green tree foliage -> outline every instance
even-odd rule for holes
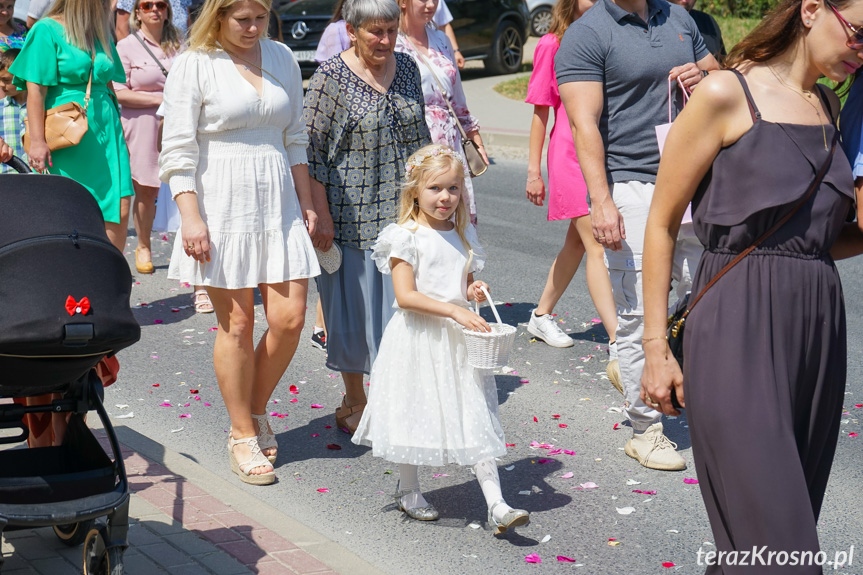
[[[780,0],[701,0],[696,8],[707,12],[716,16],[731,16],[743,18],[762,18],[767,12],[778,4]]]

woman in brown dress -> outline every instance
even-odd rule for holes
[[[836,445],[846,372],[845,314],[840,279],[832,259],[863,252],[863,236],[856,224],[845,223],[856,196],[849,163],[841,150],[831,151],[839,102],[833,92],[815,84],[822,74],[839,83],[863,64],[863,0],[785,0],[728,57],[729,70],[712,73],[699,86],[675,123],[666,142],[645,236],[644,271],[645,322],[642,400],[667,414],[678,414],[669,401],[672,389],[687,408],[696,469],[718,552],[739,551],[736,567],[713,562],[706,573],[821,573],[816,525]],[[665,336],[673,245],[682,216],[692,200],[695,231],[705,248],[692,290],[695,295],[727,264],[802,202],[819,169],[829,160],[829,169],[815,192],[791,218],[709,289],[687,319],[684,341],[685,362],[683,374],[667,347]],[[744,553],[766,546],[764,561],[775,551],[773,566],[750,555],[746,567],[739,563]]]

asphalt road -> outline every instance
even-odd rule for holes
[[[276,390],[270,409],[280,448],[277,484],[267,487],[243,486],[230,472],[226,450],[228,418],[216,385],[212,365],[215,317],[192,312],[190,290],[166,279],[170,242],[154,240],[156,274],[136,277],[131,299],[143,329],[140,343],[120,353],[120,379],[105,395],[110,414],[132,416],[117,421],[183,454],[346,547],[388,573],[417,575],[519,573],[564,569],[593,574],[703,573],[695,553],[712,550],[712,537],[698,487],[683,481],[697,476],[692,465],[684,472],[657,472],[641,467],[622,452],[630,433],[620,412],[621,398],[605,378],[607,338],[588,297],[582,269],[556,309],[576,346],[562,351],[531,341],[522,324],[510,363],[515,372],[497,376],[501,416],[510,450],[499,462],[504,495],[510,504],[531,511],[532,525],[497,539],[486,528],[486,512],[481,492],[468,467],[423,468],[420,477],[426,496],[442,512],[439,522],[421,523],[405,519],[391,502],[396,483],[395,466],[371,456],[370,450],[352,445],[349,436],[335,429],[333,411],[340,401],[341,379],[324,367],[324,355],[309,344],[315,299],[311,296],[306,330],[295,358]],[[490,284],[504,322],[525,322],[541,291],[550,265],[562,242],[566,224],[545,222],[546,209],[534,207],[524,199],[525,161],[508,159],[498,150],[496,164],[474,183],[479,197],[480,235],[490,257],[482,278]],[[829,554],[862,545],[863,519],[856,509],[861,481],[861,438],[848,435],[860,432],[863,365],[860,359],[863,307],[863,259],[839,264],[845,284],[849,331],[849,371],[846,408],[833,472],[819,526],[822,546]],[[665,420],[666,431],[689,462],[692,458],[685,417]],[[854,564],[830,573],[862,573],[863,549],[858,549]],[[530,448],[532,441],[575,452],[549,455],[548,449]],[[525,563],[529,554],[538,554],[543,564]],[[258,332],[266,327],[258,305]],[[572,558],[575,562],[558,562],[557,556]],[[634,508],[627,516],[617,510]],[[580,489],[590,481],[596,488]]]

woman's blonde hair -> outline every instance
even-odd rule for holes
[[[97,44],[101,46],[105,54],[112,60],[111,41],[111,21],[107,7],[107,3],[102,0],[56,0],[44,17],[51,18],[61,17],[67,42],[93,55]]]
[[[189,49],[210,51],[217,48],[221,26],[221,20],[227,13],[233,5],[244,0],[206,0],[197,19],[190,30]],[[253,0],[267,10],[267,21],[262,27],[261,37],[266,37],[269,20],[269,16],[272,5],[272,0]]]
[[[173,25],[173,9],[170,0],[164,0],[167,5],[166,19],[163,25],[162,33],[160,41],[160,46],[163,52],[167,55],[173,55],[179,50],[181,43],[180,31]],[[137,11],[140,7],[140,3],[148,0],[135,0],[129,21],[130,29],[132,33],[140,29],[141,23],[137,16]]]
[[[419,193],[424,187],[430,178],[448,169],[456,168],[459,174],[464,174],[465,166],[461,159],[453,149],[448,146],[437,144],[430,144],[416,151],[406,162],[407,170],[401,193],[398,224],[402,225],[409,222],[416,222],[420,209],[417,201]],[[463,244],[467,249],[471,248],[465,234],[469,219],[465,190],[463,182],[461,195],[453,219],[456,230]]]

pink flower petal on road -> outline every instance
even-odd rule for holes
[[[310,437],[315,438],[315,437],[319,437],[320,434],[318,433],[314,433],[310,435]]]
[[[563,450],[563,454],[564,453],[571,456],[577,455],[575,454],[577,453],[571,450]]]
[[[327,444],[327,449],[334,450],[340,450],[342,449],[340,445],[336,444]]]
[[[534,422],[538,422],[537,416],[536,418],[534,415],[533,420]]]
[[[330,490],[326,488],[321,488],[316,490],[319,492],[322,493],[328,493]]]
[[[554,415],[553,415],[550,417],[557,419],[559,419],[561,416],[558,414]]]
[[[574,474],[573,472],[568,472],[560,476],[560,478],[567,479],[571,478],[575,475]]]
[[[586,482],[581,484],[577,487],[574,489],[580,489],[585,490],[590,489],[594,489],[598,488],[598,485],[593,482]]]
[[[297,403],[298,401],[298,399],[297,398],[294,398],[290,399],[290,402],[293,403]]]
[[[179,418],[190,418],[191,416],[190,412],[185,414],[181,414],[180,413]]]
[[[202,405],[206,406],[210,406],[213,404],[209,403],[206,403],[206,402]]]
[[[848,436],[854,438],[854,437],[858,437],[858,433],[852,432],[853,433],[849,433]]]
[[[311,408],[322,408],[325,406],[318,404],[311,404]]]
[[[562,453],[563,450],[561,449],[557,449],[546,452],[548,453],[546,454],[550,456],[552,455],[556,455]]]
[[[549,462],[553,462],[556,460],[544,458],[540,458],[537,462],[537,463],[542,464],[551,463]]]
[[[566,424],[561,423],[560,425],[559,423],[559,428],[566,428],[569,426]]]
[[[298,387],[295,385],[290,385],[289,389],[289,393],[294,394],[298,394],[299,392]]]
[[[164,321],[160,319],[156,319],[155,321],[154,319],[154,324],[162,324],[163,322]]]
[[[199,392],[199,390],[197,389],[190,389],[189,392],[191,394],[198,394]]]
[[[618,430],[620,427],[620,423],[615,423],[613,427],[613,430]]]
[[[601,322],[602,320],[598,318],[594,318],[590,320],[591,323],[596,324],[602,323]]]
[[[213,331],[217,331],[218,329],[218,327],[211,327],[213,328],[209,328],[208,331],[212,332]]]
[[[434,478],[443,477],[449,477],[449,475],[447,474],[434,474],[433,476]]]
[[[697,484],[699,483],[697,479],[691,478],[684,478],[683,481],[686,484]]]
[[[670,568],[675,566],[675,563],[671,562],[663,562],[662,565],[665,568]]]
[[[562,562],[573,562],[577,561],[575,559],[564,556],[559,555],[558,557],[557,555],[557,561]]]
[[[530,563],[541,563],[542,561],[539,555],[535,553],[534,553],[527,555],[525,558],[525,562]]]

